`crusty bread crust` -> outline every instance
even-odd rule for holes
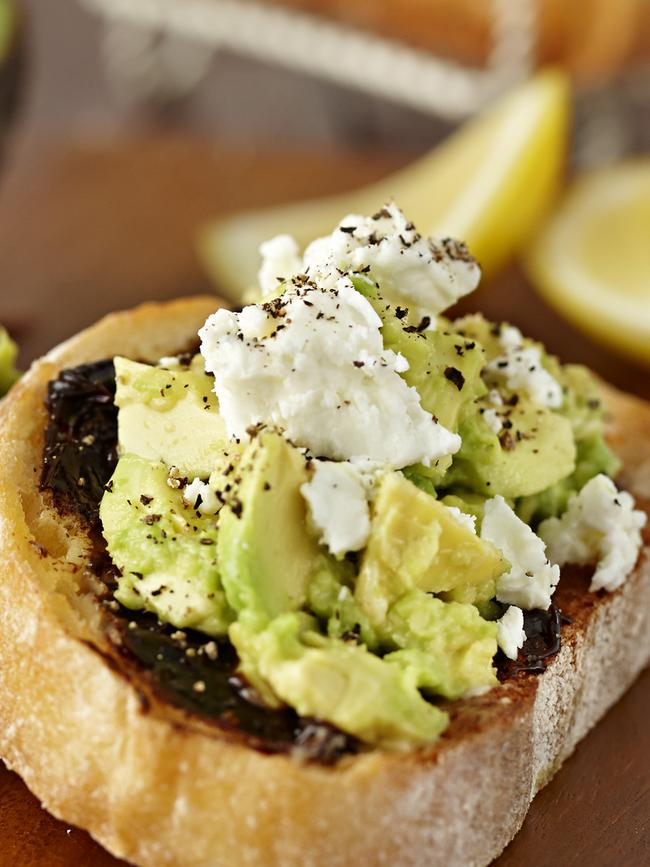
[[[534,793],[549,780],[578,742],[633,681],[650,657],[650,571],[645,548],[634,574],[615,594],[587,594],[578,577],[557,589],[561,606],[573,616],[573,624],[563,629],[563,647],[542,676],[519,675],[484,696],[454,704],[450,728],[435,745],[405,755],[375,751],[345,758],[334,767],[301,764],[286,755],[265,755],[180,719],[161,704],[144,707],[132,683],[95,651],[104,641],[86,570],[84,533],[52,511],[38,490],[44,422],[43,396],[46,384],[63,367],[122,353],[147,360],[184,349],[217,302],[210,297],[142,307],[108,317],[37,362],[0,409],[0,753],[54,815],[86,829],[112,853],[144,867],[265,867],[341,867],[353,864],[405,867],[485,865],[495,858],[519,829]],[[640,401],[605,390],[612,412],[611,441],[625,460],[625,484],[639,495],[650,495],[650,409]]]

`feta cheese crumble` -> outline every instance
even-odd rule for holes
[[[476,535],[476,516],[468,514],[464,512],[459,508],[455,506],[445,506],[451,512],[458,523]]]
[[[308,504],[310,516],[313,524],[320,534],[320,542],[326,546],[333,555],[340,556],[350,551],[358,551],[365,547],[369,537],[371,526],[366,484],[363,474],[348,462],[327,462],[314,462],[313,474],[310,480],[301,486],[301,492]]]
[[[263,297],[274,294],[281,283],[300,273],[303,269],[302,260],[297,242],[292,236],[284,234],[275,237],[267,241],[260,246],[260,252],[262,259],[262,264],[258,273],[258,279]]]
[[[504,352],[488,363],[485,368],[484,375],[488,382],[504,382],[507,388],[513,391],[524,391],[532,401],[548,408],[559,408],[563,401],[563,393],[560,384],[542,365],[540,348],[533,346],[523,346],[523,334],[517,327],[503,325],[500,331],[500,344]]]
[[[221,505],[214,491],[209,484],[196,477],[192,482],[187,484],[184,488],[182,494],[183,501],[189,506],[204,515],[215,515],[219,510]]]
[[[571,563],[584,565],[597,562],[597,566],[591,582],[590,591],[604,590],[613,591],[623,583],[635,565],[642,542],[641,529],[646,523],[646,513],[634,509],[634,500],[628,492],[619,492],[611,479],[601,473],[591,479],[578,494],[570,498],[567,510],[560,518],[549,518],[540,525],[539,532],[546,543],[553,559],[561,565]]]
[[[528,525],[521,521],[501,496],[497,496],[485,503],[480,537],[498,546],[512,568],[497,579],[496,597],[500,602],[526,609],[548,609],[551,603],[551,597],[560,578],[559,566],[551,564],[545,555],[545,543]]]
[[[491,389],[487,395],[487,399],[490,405],[486,407],[481,408],[480,412],[484,421],[493,433],[499,434],[503,427],[503,422],[498,410],[503,407],[504,403],[503,399],[497,389]]]
[[[300,273],[308,273],[310,277],[329,281],[332,286],[341,273],[368,272],[381,289],[395,301],[415,308],[418,315],[428,314],[433,317],[476,288],[480,279],[480,269],[463,244],[448,238],[439,240],[423,238],[394,203],[389,203],[373,216],[349,215],[342,220],[332,234],[316,240],[306,248],[302,262],[298,259],[296,242],[288,236],[280,236],[261,246],[262,262],[260,281],[263,295],[274,291],[279,277],[289,278]]]
[[[526,634],[524,628],[524,618],[522,609],[516,606],[511,605],[497,622],[497,643],[500,648],[507,657],[512,660],[517,660],[518,652],[522,647],[526,639]]]
[[[381,321],[367,299],[355,290],[350,278],[340,276],[334,287],[327,288],[303,275],[295,279],[282,296],[263,304],[247,306],[240,314],[222,309],[211,315],[199,333],[206,371],[213,373],[221,413],[230,437],[247,440],[249,429],[262,423],[279,429],[297,446],[307,448],[314,455],[339,460],[366,458],[396,469],[419,462],[429,465],[432,460],[455,453],[460,448],[461,438],[444,428],[421,406],[419,393],[398,374],[408,370],[408,362],[399,354],[383,348]]]

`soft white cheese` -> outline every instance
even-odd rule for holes
[[[476,516],[468,514],[464,512],[456,506],[445,506],[452,514],[459,524],[460,524],[473,533],[476,534]]]
[[[496,598],[501,602],[528,610],[536,608],[545,610],[551,605],[551,597],[559,580],[560,575],[559,566],[551,564],[545,555],[545,544],[528,525],[521,521],[501,496],[497,496],[485,503],[480,537],[494,543],[501,551],[512,568],[497,579]]]
[[[215,515],[219,510],[221,505],[214,491],[208,484],[197,477],[191,482],[185,486],[182,492],[183,501],[192,508],[205,515]]]
[[[487,396],[488,406],[481,408],[480,412],[484,421],[493,433],[499,434],[503,427],[503,422],[498,410],[504,406],[503,399],[497,389],[491,389]]]
[[[263,424],[280,429],[296,446],[308,448],[312,454],[338,460],[369,459],[395,469],[419,462],[429,465],[432,460],[457,452],[462,440],[438,423],[421,405],[417,389],[408,386],[400,374],[409,368],[403,356],[383,348],[381,321],[366,298],[356,291],[348,277],[340,277],[333,288],[327,288],[303,276],[295,279],[283,295],[267,303],[246,307],[240,314],[222,309],[211,315],[199,333],[206,370],[213,373],[221,414],[230,436],[245,440],[252,426]]]
[[[301,486],[301,492],[308,504],[310,517],[313,525],[320,534],[319,541],[326,546],[332,554],[339,556],[351,551],[361,550],[367,543],[371,529],[366,482],[362,473],[348,462],[316,461],[313,465],[313,475],[309,481]]]
[[[526,639],[526,634],[524,628],[524,618],[522,609],[516,606],[511,605],[497,622],[497,644],[508,658],[515,660]]]
[[[524,346],[522,333],[515,326],[501,326],[500,341],[503,352],[485,366],[484,375],[489,382],[504,382],[511,391],[524,391],[533,402],[549,408],[559,408],[563,401],[562,388],[555,378],[543,367],[540,349],[534,346]]]
[[[260,282],[263,294],[274,292],[278,278],[306,273],[314,279],[334,285],[341,273],[368,272],[382,290],[393,299],[413,308],[419,314],[434,317],[462,297],[475,289],[480,279],[480,269],[463,244],[451,239],[427,239],[420,236],[395,204],[389,203],[373,217],[350,214],[342,220],[332,234],[316,240],[306,248],[302,262],[297,258],[297,244],[287,236],[281,236],[262,246],[263,263],[260,273]]]
[[[583,564],[598,563],[590,587],[593,592],[602,589],[613,591],[622,584],[635,565],[642,542],[640,529],[646,524],[646,513],[634,509],[634,501],[630,493],[618,491],[614,483],[607,476],[600,474],[589,481],[578,494],[570,498],[567,510],[561,518],[549,518],[540,525],[539,532],[548,547],[549,555],[561,565],[568,563]]]
[[[264,297],[274,294],[278,288],[279,284],[301,272],[303,267],[298,244],[291,235],[281,234],[263,243],[260,247],[262,262],[258,275],[258,279],[263,298]]]

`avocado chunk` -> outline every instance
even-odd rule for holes
[[[541,492],[516,500],[515,510],[520,519],[534,527],[547,518],[560,516],[566,510],[570,497],[581,490],[590,479],[599,474],[614,476],[621,463],[611,451],[600,433],[595,433],[590,438],[576,441],[576,465],[573,473]]]
[[[468,407],[460,423],[461,447],[444,479],[445,486],[464,486],[489,498],[498,494],[506,498],[514,498],[537,493],[554,484],[573,472],[575,466],[576,450],[571,424],[565,417],[520,396],[516,403],[507,410],[506,427],[497,435],[482,419],[478,404]]]
[[[170,467],[176,467],[184,476],[208,478],[229,440],[219,411],[217,399],[212,390],[213,380],[195,364],[188,368],[169,370],[116,357],[116,404],[119,408],[118,419],[118,440],[121,453],[135,454],[151,461],[161,461]]]
[[[213,636],[224,635],[233,616],[221,587],[217,565],[217,531],[214,518],[206,518],[184,504],[181,491],[167,485],[168,471],[163,464],[148,461],[138,456],[128,454],[121,457],[100,504],[100,517],[108,550],[113,561],[121,571],[115,598],[127,608],[151,610],[160,620],[182,628],[190,627]]]
[[[493,659],[497,651],[497,625],[482,618],[474,605],[443,601],[416,589],[406,594],[391,607],[382,629],[382,634],[400,649],[385,655],[384,660],[401,666],[416,673],[418,687],[453,700],[476,688],[494,686],[497,682]]]
[[[294,612],[281,615],[260,630],[251,629],[243,620],[232,625],[230,635],[242,662],[241,672],[259,688],[260,682],[280,700],[292,706],[301,715],[325,720],[369,743],[390,749],[406,749],[435,740],[448,724],[447,714],[425,700],[417,689],[415,673],[407,666],[388,663],[361,646],[322,636],[316,630],[316,622],[303,613]]]
[[[354,597],[373,625],[383,623],[390,606],[406,592],[415,588],[428,592],[438,593],[469,585],[478,586],[487,584],[486,593],[494,596],[494,580],[506,569],[506,564],[497,548],[481,539],[469,528],[459,521],[449,508],[418,488],[400,473],[389,473],[380,481],[373,505],[371,537],[362,558]]]
[[[307,461],[300,451],[275,432],[263,431],[246,447],[232,479],[227,501],[220,513],[218,555],[223,585],[230,605],[236,612],[251,611],[270,619],[284,612],[300,609],[307,601],[310,580],[313,574],[333,560],[308,531],[306,504],[299,488],[308,480]]]

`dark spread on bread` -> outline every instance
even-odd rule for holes
[[[52,490],[57,507],[74,511],[93,524],[98,523],[98,509],[103,493],[117,462],[117,408],[114,403],[115,387],[115,370],[112,360],[105,360],[61,371],[59,377],[48,384],[46,400],[48,423],[46,428],[40,489]]]
[[[286,706],[275,709],[263,705],[254,690],[237,672],[239,661],[235,650],[229,641],[206,641],[205,635],[160,624],[153,615],[121,608],[117,619],[121,621],[121,642],[123,650],[140,664],[148,673],[159,695],[172,704],[197,715],[210,717],[223,732],[243,736],[249,746],[268,753],[287,752],[297,753],[304,760],[330,764],[346,754],[357,753],[362,746],[356,739],[319,720],[301,717],[292,709]]]
[[[498,651],[495,662],[499,679],[503,681],[520,672],[538,674],[543,672],[551,658],[560,651],[561,643],[561,624],[572,622],[552,603],[548,610],[535,609],[523,612],[524,618],[524,629],[526,633],[526,640],[516,660],[510,660],[502,651]]]
[[[205,635],[187,630],[182,632],[158,621],[152,614],[130,610],[109,598],[114,575],[99,529],[99,504],[117,462],[117,410],[114,403],[115,373],[112,361],[108,360],[64,370],[48,385],[46,403],[48,422],[45,432],[41,488],[52,492],[55,506],[63,513],[75,512],[85,520],[94,549],[89,566],[107,587],[107,635],[111,637],[114,651],[111,658],[121,672],[165,702],[197,716],[249,746],[267,753],[295,753],[303,760],[331,764],[344,755],[358,753],[362,744],[355,738],[322,721],[301,717],[289,707],[274,709],[262,705],[251,687],[237,674],[238,658],[229,641],[209,642]]]

